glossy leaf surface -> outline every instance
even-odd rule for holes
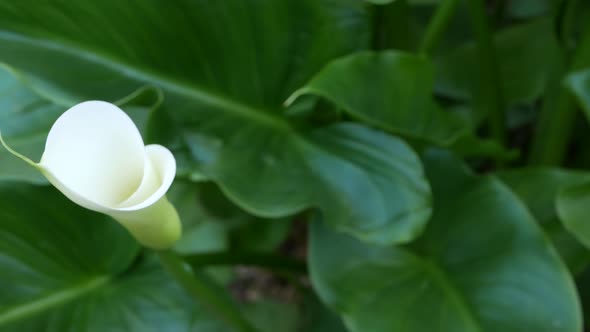
[[[276,2],[268,1],[182,1],[173,6],[159,0],[135,1],[122,8],[113,0],[96,3],[55,1],[0,3],[0,60],[22,71],[36,88],[62,102],[84,99],[115,100],[148,83],[163,89],[166,99],[164,107],[178,125],[196,161],[207,177],[214,179],[235,203],[258,216],[276,217],[289,215],[309,206],[320,206],[331,224],[371,241],[389,243],[409,240],[419,233],[429,214],[429,193],[418,161],[410,150],[397,140],[369,130],[346,125],[338,129],[319,130],[311,134],[296,130],[283,115],[282,102],[331,59],[367,45],[368,17],[364,3],[355,0],[339,1],[292,0]],[[384,205],[384,190],[400,195],[398,204]],[[387,166],[374,168],[361,159],[367,155]],[[363,187],[369,199],[356,203],[355,190]],[[330,136],[331,143],[318,141],[315,136]],[[345,175],[348,181],[335,181],[334,174]],[[72,16],[61,13],[85,12],[90,15]],[[33,60],[33,54],[44,59],[42,64]],[[357,145],[366,147],[369,152],[358,152]],[[258,179],[254,188],[248,179]]]
[[[581,331],[580,308],[573,283],[565,267],[524,206],[506,187],[493,177],[480,177],[469,174],[455,161],[445,155],[431,154],[426,161],[428,175],[433,185],[435,198],[434,215],[422,237],[409,247],[388,247],[372,246],[331,230],[320,222],[314,222],[311,231],[311,248],[310,257],[312,281],[321,298],[342,315],[350,331],[464,331],[468,332],[519,331]]]
[[[444,111],[432,100],[432,93],[434,70],[431,64],[426,58],[398,51],[387,51],[378,53],[370,52],[359,53],[333,61],[321,71],[309,82],[292,96],[291,100],[300,95],[311,94],[326,98],[356,118],[371,125],[399,134],[440,144],[447,144],[461,135],[465,127],[458,117]]]
[[[590,177],[589,173],[578,171],[573,171],[555,168],[525,168],[497,173],[501,180],[508,185],[513,192],[523,201],[551,239],[554,245],[572,272],[576,274],[582,272],[590,262],[590,252],[566,229],[567,225],[566,220],[558,212],[558,204],[562,196],[562,192],[568,188],[586,182]]]
[[[53,188],[1,182],[0,190],[0,283],[12,286],[0,288],[0,331],[33,331],[48,332],[71,331],[111,331],[115,332],[154,331],[232,331],[205,307],[194,302],[159,265],[150,255],[137,256],[139,248],[123,228],[107,217],[82,209],[69,201]]]

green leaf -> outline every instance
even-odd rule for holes
[[[223,225],[210,217],[199,203],[199,192],[197,184],[176,180],[166,195],[176,208],[182,221],[183,231],[182,238],[176,243],[174,247],[177,252],[184,254],[188,254],[224,250],[228,247],[227,231]]]
[[[254,302],[244,304],[243,307],[245,314],[255,325],[262,332],[347,332],[338,316],[329,310],[310,292],[298,295],[304,298],[290,302],[268,299],[263,298]]]
[[[296,305],[291,303],[283,303],[278,301],[266,300],[263,299],[244,306],[245,315],[252,321],[253,321],[257,329],[262,332],[272,332],[280,330],[282,332],[296,332],[300,331],[297,327],[300,313]]]
[[[173,111],[191,114],[202,113],[195,122],[217,112],[235,116],[273,121],[265,111],[274,111],[294,89],[332,58],[367,44],[368,23],[364,5],[357,0],[290,0],[278,2],[242,1],[234,0],[219,2],[181,0],[173,5],[161,0],[134,1],[121,8],[118,1],[108,0],[92,5],[86,2],[55,3],[49,0],[36,1],[26,0],[18,3],[4,3],[0,5],[0,40],[3,46],[0,55],[3,61],[26,72],[31,80],[62,100],[78,100],[92,96],[108,100],[120,98],[139,86],[137,82],[150,82],[167,92],[192,101],[194,105]],[[88,15],[59,15],[65,11],[73,13],[88,13]]]
[[[363,122],[394,133],[412,138],[416,138],[443,145],[449,144],[461,135],[465,126],[459,118],[451,113],[444,112],[436,104],[432,98],[433,76],[434,72],[431,64],[426,58],[399,51],[386,51],[381,53],[367,52],[358,53],[335,60],[328,65],[293,95],[289,98],[289,102],[304,94],[318,95],[329,100]]]
[[[142,331],[228,331],[227,327],[211,317],[208,311],[197,306],[162,270],[150,257],[137,257],[138,247],[122,227],[107,217],[83,209],[72,203],[51,187],[38,187],[10,182],[0,182],[0,283],[11,287],[0,287],[0,331],[100,331],[125,332]]]
[[[375,130],[349,123],[342,123],[313,131],[306,142],[293,135],[278,135],[263,131],[263,128],[252,128],[242,137],[237,137],[235,141],[225,143],[223,153],[211,167],[212,176],[219,180],[223,191],[244,209],[270,218],[288,215],[307,207],[320,206],[328,224],[366,240],[379,243],[408,242],[420,233],[430,215],[430,189],[418,158],[403,141]],[[265,146],[266,150],[248,150],[249,146]],[[253,174],[256,179],[255,184],[251,181]]]
[[[303,310],[303,316],[301,320],[304,326],[300,331],[313,332],[345,332],[347,331],[341,319],[334,312],[330,310],[318,299],[316,295],[308,295],[302,304]]]
[[[567,76],[565,81],[566,85],[574,95],[577,99],[585,115],[587,120],[590,121],[590,68],[585,70],[577,71]]]
[[[588,205],[590,202],[590,180],[585,180],[565,188],[560,191],[557,200],[557,211],[567,230],[587,248],[590,248],[590,223],[588,219]]]
[[[565,220],[558,216],[557,205],[558,199],[562,190],[576,184],[590,180],[590,174],[585,172],[564,170],[555,168],[525,168],[500,172],[498,175],[527,206],[535,218],[540,224],[551,239],[555,247],[572,272],[577,274],[583,271],[590,262],[590,252],[583,246],[564,228]]]
[[[555,203],[559,192],[564,188],[588,179],[590,180],[590,173],[545,167],[537,168],[526,168],[503,171],[497,174],[502,181],[508,185],[511,189],[527,206],[537,221],[544,226],[558,221]]]
[[[427,172],[433,186],[435,201],[434,214],[423,236],[410,246],[380,246],[370,245],[329,229],[321,222],[314,222],[311,229],[310,268],[312,283],[322,299],[331,307],[340,313],[351,331],[394,331],[403,332],[430,331],[494,332],[499,331],[579,332],[582,328],[580,307],[573,282],[565,267],[527,210],[511,192],[495,178],[475,176],[466,171],[459,162],[441,153],[431,153],[426,157]]]
[[[497,33],[494,38],[500,70],[500,76],[505,100],[510,104],[531,103],[544,93],[550,74],[551,64],[558,60],[560,56],[559,45],[553,30],[552,20],[546,19],[540,19],[531,22],[507,28]],[[474,85],[478,83],[479,72],[477,63],[478,59],[475,43],[470,42],[435,60],[437,76],[436,85],[436,92],[448,97],[464,100],[471,99],[474,93],[478,96],[482,88]]]
[[[451,146],[450,149],[462,157],[490,157],[497,160],[510,161],[515,159],[520,156],[519,150],[510,150],[499,143],[490,139],[479,138],[474,132],[461,137],[454,142]]]
[[[63,111],[61,107],[57,106],[49,101],[40,97],[20,82],[14,74],[0,65],[0,131],[5,140],[15,149],[21,153],[35,160],[40,160],[45,144],[46,135],[53,123]],[[38,170],[24,163],[0,147],[0,180],[16,180],[42,184],[48,182]]]
[[[512,18],[517,19],[528,19],[549,14],[554,6],[554,2],[551,0],[521,0],[519,1],[507,1],[505,11],[506,15]]]
[[[419,232],[429,215],[429,192],[418,161],[411,150],[398,140],[370,130],[348,125],[305,133],[297,132],[282,114],[284,100],[330,60],[368,45],[368,19],[365,3],[355,0],[217,1],[179,1],[172,5],[160,0],[134,1],[122,8],[117,0],[108,0],[95,3],[27,0],[0,4],[0,60],[24,72],[30,85],[64,103],[87,99],[115,100],[147,84],[161,88],[165,95],[165,108],[179,128],[177,132],[187,142],[204,176],[213,179],[233,201],[248,211],[259,216],[282,217],[312,206],[321,206],[330,224],[367,239],[385,243],[408,241]],[[365,161],[366,156],[378,163],[376,167]],[[317,140],[317,136],[328,136],[328,143]],[[89,14],[63,16],[65,12]]]
[[[584,312],[584,321],[587,327],[590,320],[590,269],[586,269],[583,273],[576,278],[576,284],[579,290],[579,294],[581,299],[583,312]]]
[[[269,332],[343,332],[347,331],[340,320],[337,315],[330,311],[311,293],[302,294],[303,299],[296,301],[296,303],[286,303],[274,300],[264,299],[248,304],[244,307],[247,316],[255,322],[260,331]]]
[[[290,221],[286,219],[282,220],[272,220],[256,218],[252,218],[249,222],[240,225],[230,232],[230,237],[232,241],[232,249],[237,250],[252,251],[259,252],[272,251],[278,248],[288,236],[292,225]]]

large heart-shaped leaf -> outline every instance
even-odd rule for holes
[[[398,134],[442,144],[448,144],[460,135],[466,127],[460,119],[438,107],[432,97],[432,92],[434,71],[432,65],[426,58],[399,51],[388,51],[380,53],[365,52],[352,55],[333,61],[294,94],[289,101],[303,94],[312,94],[324,97],[355,117],[372,125]]]
[[[386,243],[411,240],[423,226],[429,214],[429,192],[418,160],[402,142],[377,132],[349,125],[310,132],[299,132],[282,114],[283,101],[329,60],[366,46],[368,38],[368,17],[365,4],[357,0],[211,1],[192,1],[134,0],[121,9],[118,1],[80,2],[26,1],[0,3],[0,60],[24,72],[30,84],[61,102],[88,99],[115,100],[148,83],[161,88],[167,96],[164,107],[182,130],[178,131],[187,141],[206,176],[212,178],[235,203],[258,216],[276,217],[288,215],[310,206],[321,206],[329,223],[368,240]],[[327,137],[327,143],[315,138],[322,135]],[[387,197],[400,204],[384,203]]]
[[[457,162],[447,156],[434,153],[426,157],[427,172],[433,186],[435,200],[434,215],[422,237],[410,246],[373,246],[333,231],[320,222],[314,222],[311,231],[310,269],[313,284],[322,299],[342,315],[350,331],[444,332],[448,331],[475,332],[522,332],[526,331],[551,332],[579,332],[581,328],[580,308],[573,282],[565,267],[523,204],[503,185],[493,177],[481,177],[470,174]]]
[[[306,141],[295,135],[278,135],[261,127],[243,128],[244,137],[237,136],[235,140],[226,142],[221,155],[216,158],[209,171],[229,196],[246,210],[268,217],[278,217],[290,214],[306,207],[316,206],[321,207],[328,223],[340,229],[354,234],[364,239],[380,243],[407,242],[419,234],[430,216],[430,188],[424,176],[420,162],[408,146],[399,139],[359,125],[348,123],[343,123],[313,131]],[[262,146],[266,144],[264,151],[248,150],[249,146]],[[244,177],[244,174],[256,174],[256,181],[252,182],[250,177]]]
[[[124,331],[128,332],[139,331],[231,331],[207,310],[196,305],[186,294],[159,266],[150,256],[137,257],[138,247],[124,229],[107,217],[88,211],[76,206],[51,187],[39,187],[8,182],[0,182],[0,283],[5,286],[0,289],[0,331],[37,331],[44,332],[79,331]]]

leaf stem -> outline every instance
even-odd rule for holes
[[[456,9],[459,2],[458,0],[445,0],[439,4],[428,26],[419,49],[419,53],[426,55],[432,55],[432,53],[437,46],[443,33],[446,29]]]
[[[539,165],[557,165],[562,164],[566,156],[568,146],[575,123],[577,106],[573,97],[567,88],[563,84],[563,80],[569,73],[580,69],[590,65],[590,26],[587,26],[584,32],[576,50],[570,60],[565,53],[564,58],[556,67],[547,88],[549,92],[546,96],[542,107],[529,158],[529,163]],[[568,19],[572,19],[573,15],[567,15]],[[567,40],[568,36],[562,36],[562,39]],[[569,3],[576,4],[575,0]]]
[[[397,0],[385,5],[372,5],[372,19],[373,21],[371,46],[373,50],[395,49],[408,50],[410,47],[409,42],[408,7],[407,0]]]
[[[480,85],[483,89],[476,96],[481,104],[481,107],[487,108],[487,112],[490,122],[490,130],[492,135],[499,144],[504,145],[506,132],[504,110],[505,106],[504,99],[501,87],[500,72],[498,61],[484,1],[482,0],[469,0],[469,8],[477,46],[479,54],[480,66],[480,76],[481,80]]]
[[[192,297],[196,299],[198,302],[208,306],[212,311],[216,313],[228,323],[235,327],[238,331],[247,332],[256,332],[256,330],[241,314],[233,300],[226,294],[225,289],[218,285],[205,274],[198,270],[194,270],[191,272],[187,265],[172,252],[168,250],[156,252],[162,265]]]
[[[307,274],[307,267],[304,261],[281,255],[263,253],[249,252],[239,252],[225,251],[227,252],[203,253],[184,256],[183,259],[189,264],[194,267],[201,268],[207,266],[232,265],[246,265],[266,268],[270,270],[300,274]]]

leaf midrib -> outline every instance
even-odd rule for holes
[[[4,326],[12,322],[27,318],[56,307],[58,307],[81,297],[109,283],[111,279],[109,276],[97,276],[67,288],[41,296],[33,300],[17,305],[10,307],[7,309],[0,311],[0,327]]]
[[[182,82],[151,71],[145,68],[131,66],[94,51],[88,50],[66,42],[47,39],[32,38],[16,32],[4,30],[0,30],[0,41],[9,41],[23,44],[33,48],[38,48],[65,53],[86,61],[112,69],[124,76],[138,81],[155,83],[164,89],[214,107],[221,108],[238,116],[249,119],[280,130],[289,130],[290,126],[286,120],[259,107],[252,106],[219,93],[213,92],[193,83]]]
[[[484,330],[476,318],[477,317],[472,310],[466,299],[461,294],[457,286],[453,283],[451,279],[437,263],[426,258],[423,257],[418,260],[419,264],[423,267],[427,274],[431,277],[434,282],[438,284],[440,288],[456,306],[464,320],[474,332],[484,332]]]

